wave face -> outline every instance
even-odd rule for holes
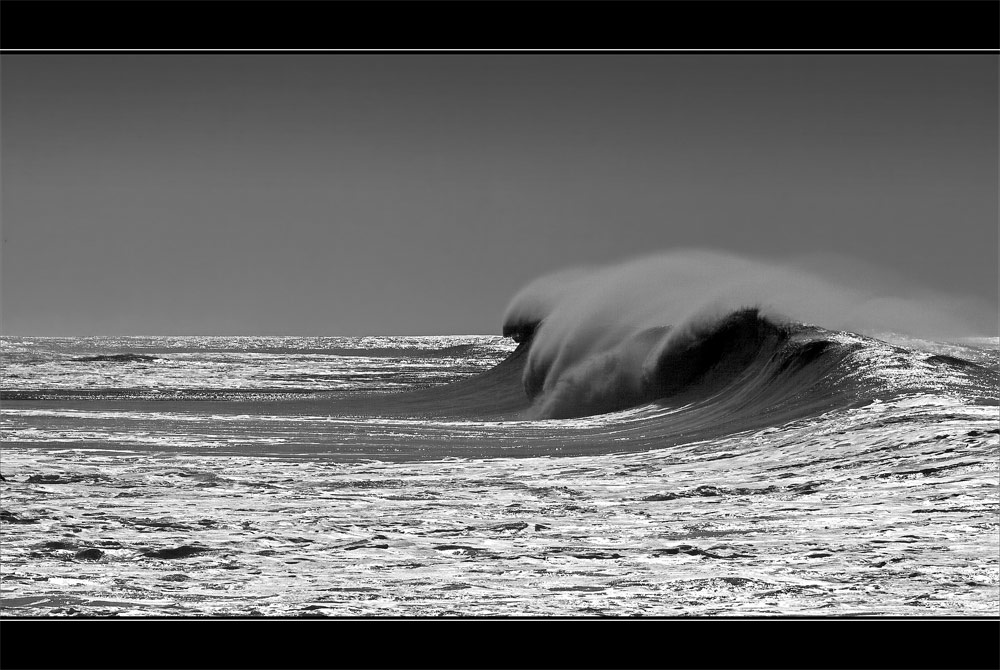
[[[669,398],[697,398],[723,391],[736,384],[759,393],[779,383],[796,389],[816,382],[815,371],[837,365],[849,353],[831,345],[811,323],[861,330],[920,330],[921,325],[957,319],[950,315],[903,309],[905,301],[872,300],[870,296],[801,271],[719,253],[694,251],[653,256],[605,268],[562,272],[531,283],[515,297],[505,313],[503,333],[531,345],[522,376],[523,387],[532,404],[533,418],[571,418],[616,411]]]
[[[754,368],[759,375],[762,361],[773,358],[789,338],[790,329],[764,318],[757,309],[745,309],[730,313],[714,322],[691,325],[679,333],[670,326],[649,328],[624,339],[612,347],[579,359],[568,365],[556,358],[534,357],[525,370],[523,380],[526,394],[536,402],[533,412],[539,418],[569,418],[617,411],[678,395],[709,394],[724,387]]]
[[[878,413],[882,403],[906,403],[912,398],[940,398],[955,406],[997,406],[1000,395],[1000,351],[994,338],[984,346],[958,346],[920,341],[920,346],[901,346],[864,335],[768,318],[757,308],[744,308],[682,326],[650,328],[556,373],[559,363],[537,353],[545,322],[519,329],[519,347],[492,370],[453,383],[397,394],[337,401],[334,412],[373,422],[371,430],[380,430],[385,417],[396,432],[406,428],[408,441],[439,453],[473,456],[583,455],[640,451],[695,443],[712,444],[726,436],[749,431],[783,430],[802,421],[822,431],[825,419],[856,411]],[[441,440],[449,442],[445,451],[438,451]]]

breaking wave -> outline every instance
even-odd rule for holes
[[[940,382],[941,356],[931,357],[861,334],[875,330],[920,332],[920,326],[952,316],[884,309],[887,303],[804,272],[717,253],[689,252],[649,257],[611,267],[564,271],[531,283],[512,300],[504,316],[503,333],[519,344],[515,352],[492,370],[460,382],[381,399],[372,410],[412,415],[538,420],[583,418],[645,407],[657,415],[669,414],[669,428],[659,432],[695,438],[784,423],[906,392],[921,392]],[[972,399],[996,404],[997,370],[948,359],[951,378],[962,377]]]

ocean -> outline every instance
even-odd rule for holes
[[[893,334],[867,335],[775,321],[755,310],[738,310],[680,334],[648,329],[585,369],[571,360],[572,346],[542,358],[538,320],[508,320],[507,335],[344,337],[2,337],[2,545],[0,614],[7,616],[560,616],[995,615],[1000,605],[1000,340],[962,337],[941,343]],[[626,374],[624,362],[638,355],[642,364]]]

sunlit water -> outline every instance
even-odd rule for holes
[[[670,428],[698,407],[653,405],[579,419],[534,421],[525,416],[488,417],[379,415],[362,401],[473,378],[509,355],[514,344],[493,336],[387,338],[4,338],[2,394],[2,543],[0,615],[166,616],[699,615],[996,615],[1000,602],[1000,419],[996,388],[981,369],[927,362],[930,355],[954,356],[995,370],[1000,358],[996,339],[944,344],[887,336],[890,344],[843,333],[829,337],[855,349],[844,378],[867,389],[872,397],[790,421],[690,439]]]

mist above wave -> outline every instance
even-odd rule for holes
[[[727,347],[744,349],[764,342],[754,323],[766,323],[773,341],[785,323],[810,323],[830,329],[867,333],[896,332],[923,335],[971,334],[970,326],[958,313],[912,296],[899,297],[880,293],[878,286],[858,287],[798,268],[707,250],[684,250],[649,256],[609,266],[563,270],[531,282],[512,299],[504,315],[503,332],[518,340],[531,339],[531,347],[522,378],[526,393],[535,400],[536,415],[547,417],[607,411],[650,399],[660,389],[677,386],[670,378],[683,368],[690,377],[684,357],[698,354],[710,368]],[[714,359],[705,358],[707,337],[719,338],[720,328],[736,339],[712,345]]]

